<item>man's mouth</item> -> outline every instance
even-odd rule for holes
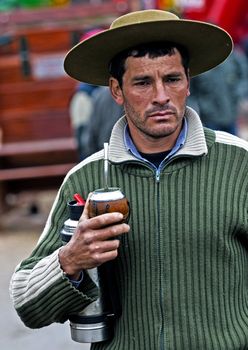
[[[154,112],[148,115],[148,119],[149,118],[160,120],[162,121],[163,120],[167,120],[171,118],[171,116],[175,114],[172,110],[168,110],[164,111],[160,111]]]
[[[156,118],[154,117],[166,118],[170,117],[170,116],[175,114],[175,110],[172,108],[168,106],[169,107],[157,108],[152,109],[154,110],[147,111],[147,117],[149,117]]]
[[[160,117],[167,116],[175,113],[169,110],[167,110],[165,111],[156,112],[149,115],[152,117],[153,117],[162,116]]]

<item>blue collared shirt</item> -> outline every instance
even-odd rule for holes
[[[187,134],[187,130],[188,128],[186,119],[184,118],[183,122],[183,126],[181,131],[174,146],[169,153],[161,163],[160,162],[159,168],[156,168],[155,165],[150,162],[146,159],[145,159],[141,156],[133,142],[129,131],[128,124],[125,126],[124,135],[124,140],[126,148],[138,159],[145,161],[147,163],[152,165],[156,170],[160,169],[163,163],[167,160],[171,158],[185,143],[186,138]]]

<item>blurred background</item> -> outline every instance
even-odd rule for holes
[[[70,340],[69,325],[53,325],[40,330],[29,330],[21,323],[12,307],[8,291],[9,281],[15,267],[34,247],[44,225],[56,192],[68,170],[84,157],[80,150],[87,146],[78,139],[78,126],[83,120],[83,132],[80,137],[97,143],[98,129],[90,136],[90,129],[88,125],[94,112],[94,101],[90,95],[92,106],[86,109],[86,101],[82,98],[85,88],[66,75],[63,69],[63,59],[66,52],[93,28],[105,29],[116,17],[130,11],[153,8],[171,10],[183,18],[202,20],[219,25],[228,31],[232,36],[238,53],[241,59],[234,69],[228,68],[223,74],[227,93],[235,94],[235,111],[232,122],[235,127],[233,133],[248,140],[248,0],[129,0],[0,0],[0,262],[1,268],[0,307],[0,348],[4,350],[59,349],[89,349],[89,345],[78,344]],[[201,111],[201,98],[209,97],[206,91],[198,89],[196,80],[194,89],[201,92],[201,96],[192,96],[192,106]],[[87,118],[80,114],[84,109],[90,111]],[[80,101],[75,103],[74,97],[80,95]],[[114,120],[120,116],[115,110]]]

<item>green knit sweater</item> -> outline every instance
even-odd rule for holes
[[[118,256],[115,261],[116,280],[122,306],[122,314],[115,324],[115,336],[110,342],[92,344],[92,350],[225,350],[248,349],[248,146],[246,142],[228,134],[204,129],[197,114],[188,107],[186,113],[188,131],[185,145],[165,165],[159,174],[152,167],[137,159],[126,150],[123,139],[125,117],[119,120],[113,130],[110,143],[110,178],[111,186],[119,186],[129,199],[131,208],[130,232],[122,237]],[[90,191],[103,186],[103,152],[101,151],[84,161],[70,171],[61,186],[38,244],[32,254],[17,267],[11,282],[11,294],[17,312],[26,325],[32,328],[42,327],[53,322],[64,322],[70,313],[78,312],[97,297],[97,289],[86,273],[80,288],[76,289],[62,272],[58,260],[58,251],[62,244],[59,233],[68,215],[66,205],[76,191],[86,198]]]

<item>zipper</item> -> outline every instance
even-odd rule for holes
[[[161,243],[160,222],[160,190],[159,186],[160,182],[160,166],[155,172],[155,181],[157,188],[157,204],[158,222],[157,226],[158,238],[157,245],[158,243],[157,250],[158,248],[159,266],[159,280],[160,286],[159,291],[160,289],[159,296],[159,301],[161,316],[161,326],[160,333],[159,338],[160,336],[159,342],[159,346],[160,350],[165,350],[164,332],[165,322],[164,324],[163,303],[163,284],[162,279],[163,281],[162,270],[162,265],[161,248],[162,244]]]

